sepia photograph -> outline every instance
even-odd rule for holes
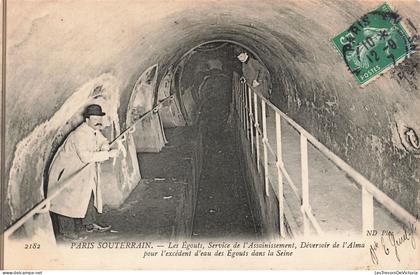
[[[0,270],[226,269],[361,270],[420,270],[420,230],[420,83],[419,78],[420,2],[415,0],[155,0],[2,0],[1,189]]]

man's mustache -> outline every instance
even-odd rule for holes
[[[102,123],[96,123],[95,126],[102,126]]]

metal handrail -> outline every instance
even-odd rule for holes
[[[294,193],[299,201],[302,199],[299,193],[295,184],[291,178],[285,167],[283,162],[278,159],[277,153],[276,153],[271,145],[268,141],[268,139],[262,139],[263,144],[267,145],[268,152],[269,152],[275,157],[276,161],[276,166],[280,169],[287,180]],[[263,135],[262,131],[252,115],[250,113],[250,117],[251,121],[255,127],[258,134],[262,136]],[[279,162],[279,160],[280,161],[280,165]]]
[[[302,199],[302,198],[299,193],[295,184],[291,178],[284,165],[281,164],[279,165],[278,166],[276,162],[276,166],[281,170],[284,177],[286,178],[289,185],[293,191],[293,192],[298,200],[301,201]]]
[[[75,176],[95,162],[90,162],[92,163],[88,163],[76,171],[66,178],[61,180],[60,185],[53,189],[48,196],[37,204],[30,210],[25,214],[19,218],[9,227],[3,232],[5,238],[8,238],[18,229],[31,218],[35,215],[43,212],[48,210],[48,206],[52,199],[59,195],[62,191],[64,189],[70,185],[71,181]],[[174,98],[174,94],[161,101],[151,110],[145,113],[137,120],[131,125],[123,131],[114,140],[109,143],[110,146],[114,145],[120,138],[125,136],[129,132],[135,130],[135,125],[150,115],[158,111],[162,104]]]
[[[363,218],[363,231],[373,229],[373,199],[375,199],[394,215],[395,217],[406,225],[419,227],[419,220],[402,207],[367,179],[348,164],[330,150],[307,131],[275,106],[259,92],[255,90],[247,84],[239,83],[252,91],[252,95],[257,95],[260,99],[262,103],[263,115],[265,115],[265,105],[267,105],[277,114],[301,134],[301,145],[303,139],[306,147],[307,140],[338,167],[348,174],[352,178],[362,187],[362,194],[363,198],[362,202]],[[311,212],[308,198],[305,199],[300,196],[295,185],[289,175],[281,160],[281,156],[275,155],[277,162],[276,164],[280,178],[285,175],[287,182],[292,188],[297,198],[301,200],[303,213],[307,216],[315,229],[319,233],[323,232],[318,222]],[[264,150],[269,149],[270,153],[275,153],[268,140],[263,139],[263,143],[268,143]],[[238,95],[237,100],[246,100],[246,92],[242,95]],[[256,126],[260,125],[258,119],[249,118]],[[262,130],[257,126],[257,135],[262,135],[266,129]],[[246,119],[246,115],[239,119]],[[417,231],[416,235],[420,235],[420,231]],[[308,172],[306,168],[306,177]],[[279,188],[282,183],[279,182]],[[254,102],[256,107],[257,102]]]

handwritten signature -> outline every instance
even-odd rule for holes
[[[380,242],[374,241],[374,243],[370,245],[370,253],[372,261],[375,265],[379,264],[378,251],[383,251],[387,256],[393,254],[400,263],[401,259],[400,258],[399,247],[406,242],[409,241],[412,248],[416,250],[416,242],[415,237],[416,231],[416,227],[414,224],[410,224],[408,227],[404,226],[404,232],[402,235],[396,236],[394,232],[390,231],[383,231]]]

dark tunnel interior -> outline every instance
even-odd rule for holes
[[[190,55],[184,66],[180,91],[192,91],[196,109],[187,111],[191,114],[193,123],[197,128],[201,149],[200,171],[197,186],[198,190],[193,220],[192,234],[193,238],[255,238],[259,232],[254,220],[249,197],[251,195],[247,189],[246,175],[240,153],[240,141],[234,131],[238,131],[233,107],[232,84],[233,73],[242,74],[242,65],[236,57],[238,53],[246,50],[239,46],[221,41],[223,42],[212,42],[193,49],[194,54]]]

